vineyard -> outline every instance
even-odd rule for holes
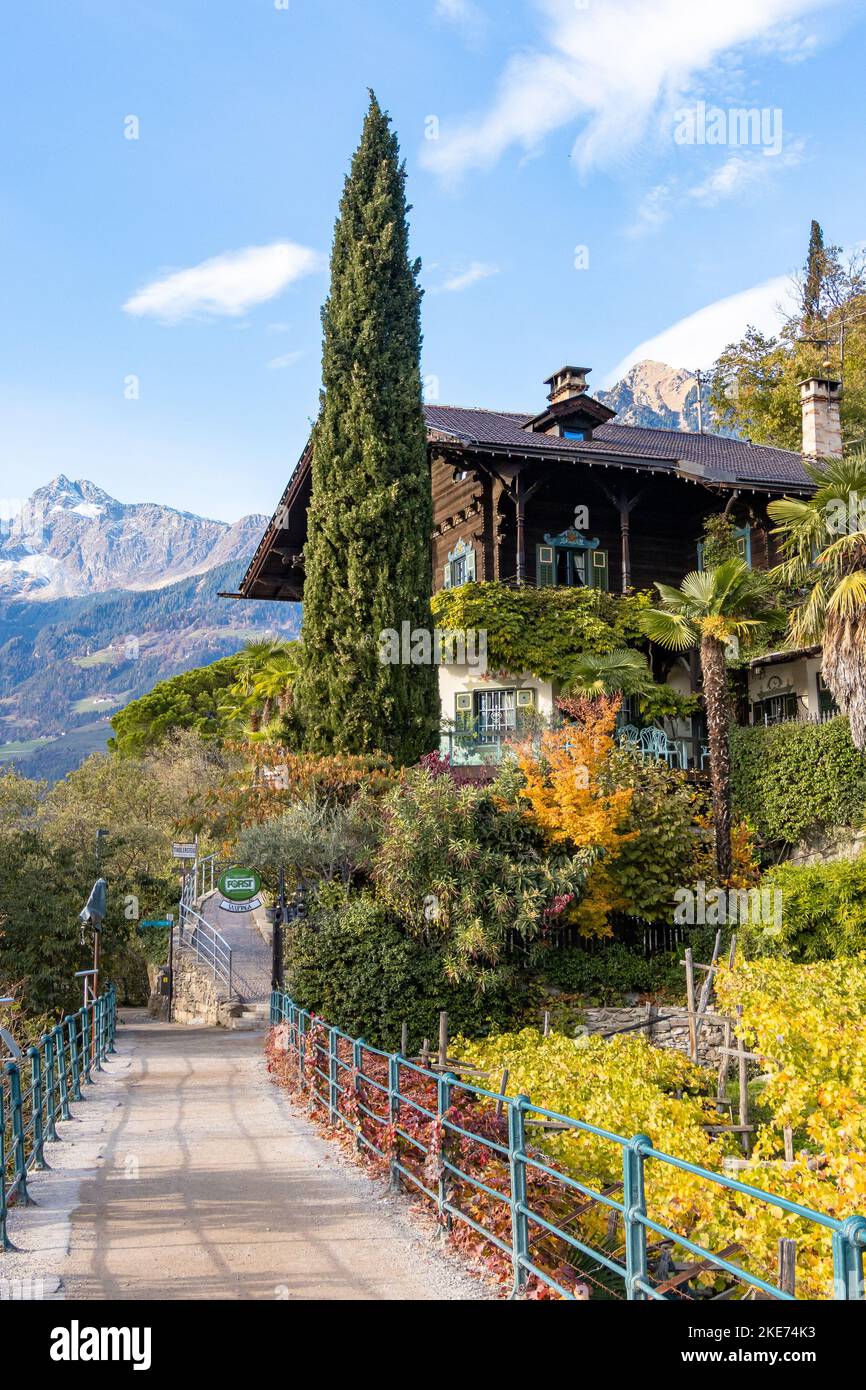
[[[533,1298],[788,1299],[863,1298],[862,1253],[866,1239],[866,1136],[863,1117],[866,1094],[866,960],[859,958],[800,967],[780,962],[747,963],[720,971],[716,994],[722,1007],[742,1010],[736,1032],[758,1068],[749,1083],[754,1096],[755,1141],[750,1159],[742,1160],[738,1139],[719,1124],[716,1076],[679,1054],[656,1048],[638,1036],[573,1038],[528,1028],[475,1041],[456,1037],[439,1069],[426,1055],[416,1059],[373,1049],[274,995],[268,1065],[275,1081],[307,1099],[313,1116],[365,1160],[422,1199],[460,1253],[497,1286]],[[779,1251],[784,1250],[786,1273],[780,1284]]]

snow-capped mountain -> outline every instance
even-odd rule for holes
[[[160,588],[228,562],[246,560],[254,551],[266,522],[264,516],[250,515],[231,525],[153,503],[123,504],[87,479],[72,481],[62,474],[43,487],[37,489],[14,517],[0,520],[0,596],[43,600],[104,592],[113,589],[139,590]]]

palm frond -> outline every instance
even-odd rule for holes
[[[646,610],[640,617],[640,626],[645,635],[660,645],[675,650],[686,650],[698,644],[699,633],[692,621],[684,613],[670,612],[660,608]]]

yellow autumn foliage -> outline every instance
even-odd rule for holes
[[[614,733],[618,701],[601,699],[588,704],[585,718],[560,730],[545,730],[536,742],[526,742],[515,747],[518,766],[526,782],[520,794],[529,804],[528,812],[553,843],[568,842],[579,848],[593,848],[603,852],[591,874],[587,891],[571,915],[585,935],[604,936],[612,934],[607,919],[608,913],[628,906],[613,882],[610,867],[625,843],[637,835],[623,830],[634,794],[633,788],[611,788],[606,774],[614,747]]]

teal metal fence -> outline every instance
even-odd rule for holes
[[[540,1238],[552,1236],[560,1251],[570,1252],[577,1269],[585,1271],[587,1260],[619,1282],[627,1299],[667,1301],[684,1293],[670,1291],[670,1281],[650,1271],[650,1245],[689,1252],[704,1270],[717,1271],[758,1296],[793,1301],[796,1295],[734,1262],[729,1248],[717,1253],[654,1219],[647,1208],[646,1175],[653,1165],[665,1165],[739,1197],[788,1214],[831,1241],[832,1249],[832,1300],[863,1300],[866,1217],[855,1214],[842,1221],[722,1174],[708,1170],[658,1150],[647,1135],[622,1136],[536,1105],[525,1095],[505,1096],[461,1079],[454,1073],[430,1070],[404,1056],[379,1050],[308,1013],[282,992],[271,993],[271,1027],[286,1025],[285,1048],[298,1080],[333,1123],[347,1127],[357,1143],[388,1163],[394,1187],[408,1184],[434,1203],[443,1227],[462,1222],[511,1259],[514,1296],[519,1295],[531,1275],[568,1300],[578,1295],[534,1256]],[[534,1145],[526,1131],[536,1126],[595,1137],[620,1149],[622,1179],[601,1192],[555,1166],[550,1154]],[[625,1233],[621,1252],[589,1245],[574,1229],[574,1217],[591,1207],[609,1212]],[[510,1215],[510,1234],[507,1238],[453,1200],[455,1183],[505,1208]],[[461,1104],[481,1104],[495,1121],[473,1130],[460,1123]],[[563,1215],[553,1222],[533,1206],[533,1190],[545,1182],[547,1211],[558,1192]],[[482,1153],[495,1176],[481,1177],[456,1161],[468,1148]],[[410,1113],[421,1116],[431,1134],[426,1143],[419,1133],[410,1134],[404,1118]],[[418,1163],[406,1161],[411,1152]]]
[[[71,1119],[70,1103],[84,1100],[83,1088],[93,1083],[93,1073],[102,1070],[105,1058],[115,1051],[116,998],[113,986],[78,1012],[68,1015],[40,1039],[39,1044],[30,1046],[20,1061],[6,1060],[0,1073],[0,1251],[12,1249],[7,1233],[7,1212],[10,1204],[34,1205],[28,1190],[28,1173],[48,1168],[44,1152],[45,1145],[58,1139],[57,1121]]]

